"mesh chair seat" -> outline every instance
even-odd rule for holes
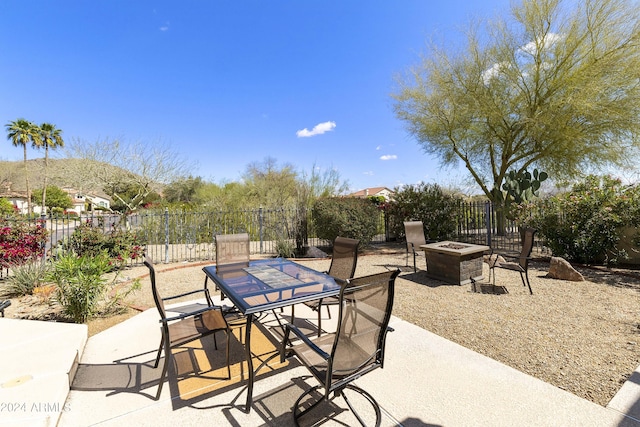
[[[215,338],[215,334],[222,331],[226,333],[226,354],[227,378],[231,379],[230,366],[230,344],[231,330],[223,313],[221,307],[214,306],[205,283],[204,288],[166,297],[162,297],[157,286],[155,268],[151,259],[146,255],[143,262],[149,270],[153,298],[160,317],[161,331],[161,339],[154,365],[154,369],[158,367],[162,352],[164,351],[164,362],[156,396],[156,401],[160,397],[165,377],[168,373],[169,361],[173,356],[171,349],[207,336],[213,335],[216,351],[218,346]],[[191,295],[201,295],[206,300],[206,304],[192,304],[169,310],[165,309],[165,302]]]
[[[375,399],[366,392],[352,384],[353,381],[374,370],[383,367],[385,343],[393,302],[395,280],[400,271],[396,270],[343,281],[339,298],[340,303],[338,324],[336,332],[313,338],[308,337],[294,325],[286,325],[284,338],[281,350],[281,360],[284,360],[289,343],[289,336],[292,332],[301,342],[290,349],[316,378],[320,384],[304,392],[295,403],[293,412],[296,425],[302,416],[315,408],[324,400],[328,400],[331,394],[342,397],[361,424],[366,425],[345,394],[345,388],[354,391],[366,398],[375,410],[376,425],[380,425],[381,411]],[[320,388],[325,388],[321,399],[313,392]],[[314,403],[300,405],[305,397]],[[303,405],[305,410],[299,410]]]
[[[502,254],[500,255],[491,253],[489,259],[489,274],[491,280],[491,275],[493,272],[493,288],[495,293],[496,287],[495,281],[496,281],[495,269],[497,268],[506,269],[519,272],[524,287],[527,286],[531,295],[533,294],[528,274],[528,266],[534,242],[534,236],[537,230],[532,228],[528,228],[524,230],[524,235],[520,254],[515,256]],[[516,260],[514,261],[507,261],[506,259]]]
[[[248,233],[237,233],[235,234],[220,234],[215,236],[216,258],[216,269],[219,274],[224,273],[226,268],[232,271],[238,271],[237,265],[249,266],[250,260],[250,237]],[[225,299],[225,295],[221,293],[221,299]],[[205,287],[207,282],[205,278]],[[217,291],[217,284],[215,288]]]
[[[326,273],[335,279],[344,280],[353,278],[357,265],[357,259],[359,240],[345,237],[336,237],[333,243],[332,257],[330,267]],[[318,324],[317,335],[320,336],[322,332],[322,322],[321,309],[322,305],[327,306],[327,312],[330,319],[331,315],[329,306],[339,304],[339,297],[328,297],[322,299],[310,301],[303,303],[318,313]],[[294,310],[292,305],[292,316],[291,321],[293,324],[294,318]]]
[[[413,255],[413,264],[414,272],[417,272],[416,257],[424,253],[420,247],[422,245],[426,245],[426,240],[422,221],[408,221],[403,223],[404,225],[406,241],[406,265],[408,266],[409,253]]]
[[[213,310],[191,317],[189,317],[177,322],[168,324],[171,347],[192,341],[212,332],[226,330],[227,328],[227,323],[221,311],[217,310]]]

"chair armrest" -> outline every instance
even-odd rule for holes
[[[286,325],[286,329],[291,331],[306,345],[312,350],[325,360],[331,359],[331,356],[319,347],[312,341],[299,329],[293,325]]]
[[[164,301],[165,301],[179,298],[197,293],[203,292],[207,292],[206,291],[205,289],[197,289],[199,290],[195,290],[176,295],[165,297],[161,299]]]
[[[179,320],[190,317],[196,316],[203,313],[213,310],[221,310],[221,308],[217,306],[204,307],[205,308],[186,313],[182,313],[178,315],[166,318],[163,318],[158,321],[161,323],[166,323],[172,321]]]

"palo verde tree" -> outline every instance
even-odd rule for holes
[[[586,170],[610,166],[623,166],[636,155],[640,140],[640,10],[637,2],[622,0],[587,0],[579,3],[557,0],[528,0],[513,5],[508,18],[489,22],[485,27],[471,26],[462,49],[449,49],[433,45],[421,62],[405,76],[398,79],[399,87],[393,95],[395,113],[426,152],[439,158],[443,166],[463,165],[489,199],[498,203],[503,202],[502,184],[510,170],[517,175],[538,168],[559,179],[578,176]]]

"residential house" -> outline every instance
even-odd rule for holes
[[[351,197],[366,198],[373,196],[382,196],[387,202],[393,198],[393,191],[386,187],[373,187],[371,188],[366,188],[350,194]]]
[[[68,193],[73,203],[73,207],[67,211],[75,211],[78,215],[87,211],[92,211],[98,209],[110,209],[110,200],[104,196],[100,196],[96,194],[82,192],[66,186],[63,190]]]

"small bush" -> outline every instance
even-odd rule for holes
[[[39,260],[12,267],[12,275],[7,278],[5,287],[3,292],[9,296],[17,296],[32,295],[34,288],[39,287],[46,282],[46,276],[48,269],[48,264]]]
[[[14,215],[16,212],[16,208],[8,199],[0,197],[0,216],[7,216]]]
[[[275,249],[278,257],[286,258],[290,258],[295,256],[296,250],[296,244],[292,241],[287,239],[277,238],[276,240]]]
[[[376,205],[367,199],[351,198],[325,198],[317,200],[314,204],[312,214],[317,236],[322,239],[332,241],[339,236],[352,238],[360,240],[360,247],[369,245],[377,231],[379,217],[379,213]]]
[[[637,226],[640,222],[640,188],[621,185],[621,181],[607,176],[603,177],[589,176],[582,182],[575,185],[571,191],[540,201],[536,204],[522,205],[520,209],[520,223],[537,228],[540,235],[555,256],[564,257],[572,261],[589,264],[597,262],[614,263],[626,259],[626,252],[617,248],[620,237],[620,228],[626,225]]]
[[[403,221],[417,220],[422,221],[425,228],[427,239],[442,241],[450,239],[457,230],[460,198],[446,193],[436,184],[428,184],[422,183],[414,185],[408,185],[395,190],[394,199],[388,206],[386,211],[389,219],[389,227],[391,232],[397,236],[405,236]]]
[[[132,232],[124,230],[116,230],[106,233],[99,228],[94,226],[92,222],[88,222],[77,227],[69,238],[61,242],[59,247],[64,252],[70,252],[80,256],[96,256],[101,253],[106,252],[111,261],[111,264],[117,267],[123,265],[128,259],[141,259],[143,252],[143,244],[138,235]]]
[[[79,257],[72,254],[65,254],[54,262],[52,269],[48,275],[48,279],[57,285],[56,300],[63,308],[63,313],[68,316],[76,323],[84,323],[88,318],[97,313],[99,303],[107,288],[107,281],[103,276],[110,268],[110,258],[105,252],[97,255],[83,255]]]

